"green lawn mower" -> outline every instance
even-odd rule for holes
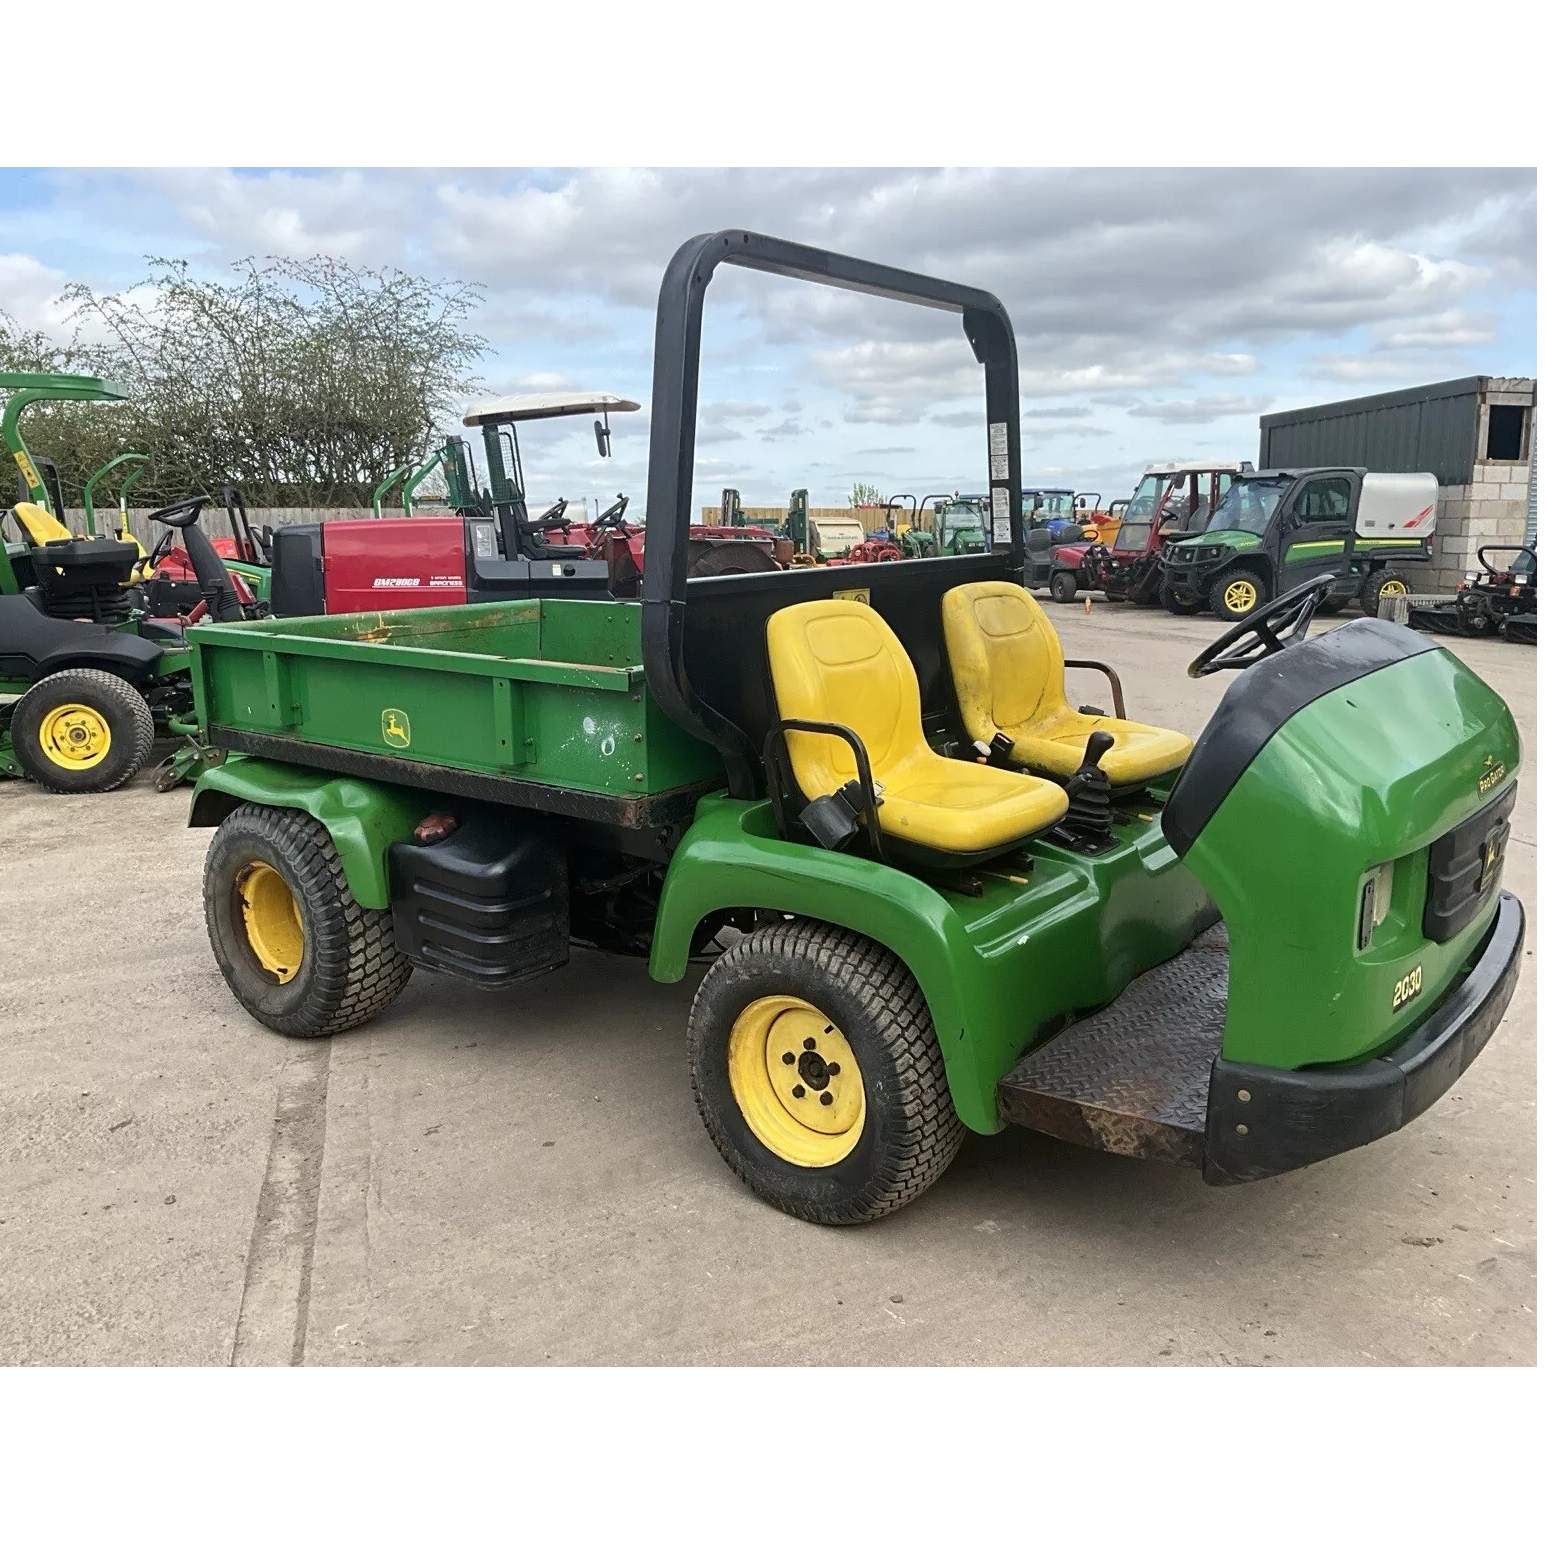
[[[133,579],[144,558],[139,545],[105,536],[66,536],[39,544],[27,541],[0,543],[0,694],[13,700],[0,704],[0,777],[26,777],[54,793],[101,793],[120,787],[145,766],[157,734],[188,737],[188,745],[157,772],[159,787],[170,788],[208,753],[198,741],[189,653],[181,624],[155,619],[143,611]],[[199,613],[229,623],[251,615],[239,598],[229,572],[196,523],[208,496],[196,496],[153,513],[151,519],[180,534],[201,586]]]
[[[1432,639],[1373,618],[1307,637],[1339,578],[1313,574],[1222,635],[1190,670],[1240,672],[1199,740],[1130,718],[1123,685],[1108,665],[1063,657],[1055,631],[1022,584],[1018,351],[1005,308],[985,292],[736,229],[692,239],[670,261],[658,301],[644,582],[639,601],[533,598],[434,610],[206,625],[189,630],[200,722],[227,760],[199,776],[190,823],[213,828],[203,883],[209,940],[233,995],[259,1022],[288,1037],[323,1037],[361,1025],[390,1006],[417,967],[490,989],[530,980],[593,948],[640,957],[663,983],[708,960],[685,1027],[690,1076],[707,1134],[735,1175],[776,1208],[825,1225],[872,1221],[921,1196],[946,1170],[965,1136],[1017,1124],[1100,1150],[1191,1166],[1216,1185],[1270,1177],[1373,1141],[1412,1121],[1454,1083],[1500,1023],[1519,973],[1524,913],[1499,884],[1520,762],[1518,731],[1500,697]],[[955,556],[688,578],[702,306],[723,263],[957,313],[984,376],[991,496],[1012,513],[1003,548]],[[1111,706],[1074,708],[1066,671],[1101,671]]]

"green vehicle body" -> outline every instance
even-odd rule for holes
[[[1433,650],[1320,699],[1295,715],[1245,773],[1182,863],[1159,828],[1166,786],[1156,785],[1113,851],[1092,858],[1037,840],[1030,880],[988,876],[980,898],[956,894],[863,857],[780,840],[769,803],[706,793],[668,859],[649,962],[657,981],[681,980],[699,926],[712,915],[750,907],[821,919],[877,939],[910,965],[931,1007],[959,1116],[977,1132],[999,1130],[994,1088],[1041,1029],[1115,998],[1133,977],[1173,956],[1221,912],[1229,927],[1234,974],[1223,1048],[1228,1058],[1279,1069],[1364,1060],[1399,1038],[1456,976],[1493,920],[1490,911],[1442,946],[1421,936],[1426,846],[1477,806],[1477,781],[1490,766],[1518,769],[1518,733],[1501,699],[1446,651]],[[642,831],[647,797],[720,781],[716,757],[657,710],[642,677],[638,603],[541,600],[420,611],[205,625],[189,630],[199,721],[232,755],[198,779],[192,822],[215,825],[239,801],[305,809],[328,828],[361,906],[389,905],[388,853],[435,805],[435,793],[392,781],[395,762],[406,780],[430,767],[612,797],[641,813],[619,824]],[[1355,961],[1349,948],[1361,876],[1386,859],[1397,861],[1393,904],[1372,950]],[[1389,1010],[1390,985],[1421,965],[1425,992],[1397,1015]],[[338,753],[367,760],[374,777],[341,776],[303,763]],[[407,727],[407,745],[388,742],[382,726],[393,711]],[[1341,780],[1310,776],[1332,764],[1348,771]],[[1441,785],[1430,776],[1437,760],[1455,770]],[[1431,716],[1435,700],[1455,705],[1443,720]]]
[[[1336,605],[1358,596],[1369,576],[1392,566],[1428,562],[1430,545],[1422,538],[1358,536],[1354,528],[1333,540],[1294,540],[1286,523],[1291,505],[1310,480],[1340,473],[1354,485],[1354,500],[1366,474],[1363,469],[1317,468],[1293,473],[1264,532],[1213,529],[1166,542],[1161,555],[1163,583],[1185,601],[1206,602],[1216,581],[1225,574],[1244,570],[1260,581],[1263,596],[1274,596],[1325,572],[1338,576],[1329,600]],[[1286,475],[1263,473],[1235,480],[1242,484]]]
[[[622,855],[654,877],[646,956],[653,979],[675,983],[719,929],[789,916],[827,923],[880,943],[911,971],[929,1008],[956,1114],[969,1129],[990,1134],[1006,1123],[1005,1079],[1034,1052],[1108,1007],[1136,980],[1178,959],[1222,918],[1228,932],[1227,1010],[1213,1071],[1242,1102],[1258,1091],[1250,1125],[1228,1113],[1221,1154],[1282,1103],[1288,1135],[1283,1163],[1236,1151],[1210,1180],[1267,1175],[1369,1141],[1410,1119],[1461,1071],[1498,1022],[1517,973],[1522,923],[1517,903],[1499,892],[1492,835],[1464,926],[1440,940],[1423,917],[1435,845],[1510,796],[1519,768],[1519,735],[1503,700],[1447,651],[1389,624],[1363,620],[1255,664],[1225,697],[1238,721],[1278,691],[1288,702],[1229,776],[1207,783],[1228,759],[1222,742],[1167,778],[1126,792],[1105,846],[1086,848],[1048,831],[1025,840],[1023,863],[982,861],[966,883],[802,839],[771,788],[760,788],[761,746],[693,692],[747,686],[764,667],[761,622],[781,605],[843,592],[910,618],[909,627],[938,627],[940,597],[956,584],[1015,575],[1024,560],[1017,509],[1009,549],[960,557],[684,581],[693,441],[671,421],[686,351],[657,373],[650,498],[655,544],[642,602],[539,600],[393,613],[203,625],[188,631],[199,721],[224,761],[199,776],[189,822],[212,827],[247,803],[305,810],[329,831],[353,897],[365,908],[396,907],[393,848],[448,802],[473,815],[508,808],[555,820],[570,853]],[[912,277],[844,260],[837,272],[770,238],[728,232],[684,247],[668,273],[701,306],[693,262],[740,261],[781,272],[813,273],[906,296]],[[1017,374],[992,297],[967,302],[988,381],[988,417],[1006,430],[1005,486],[1018,488]],[[1442,1013],[1463,1016],[1421,1095],[1347,1112],[1390,1072],[1387,1055],[1415,1068],[1412,1041]],[[937,752],[961,754],[960,730],[925,712],[925,730]],[[700,611],[696,689],[684,665],[692,607]],[[679,338],[663,286],[661,337]],[[1058,1132],[1128,1154],[1145,1148]],[[1215,1089],[1208,1097],[1208,1144],[1215,1145]],[[1361,650],[1370,666],[1335,676]],[[1388,904],[1370,909],[1385,876]]]

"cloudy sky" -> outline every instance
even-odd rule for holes
[[[25,326],[60,326],[56,295],[70,280],[119,289],[143,277],[145,255],[183,257],[209,272],[248,254],[316,254],[475,281],[486,288],[477,325],[492,345],[481,370],[489,392],[573,388],[613,391],[648,404],[654,299],[662,267],[680,241],[698,232],[739,225],[982,286],[1006,302],[1020,340],[1026,481],[1121,495],[1150,459],[1212,455],[1255,459],[1260,413],[1468,374],[1535,375],[1535,173],[1515,170],[1279,171],[219,171],[0,172],[0,306]],[[815,503],[841,502],[855,480],[920,495],[984,483],[980,373],[954,317],[744,272],[721,271],[707,305],[697,471],[701,503],[733,483],[746,504],[784,504],[791,487],[809,486]],[[533,498],[643,494],[647,411],[615,422],[613,464],[598,462],[587,422],[539,426],[523,437]]]

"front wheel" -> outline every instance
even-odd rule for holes
[[[412,962],[396,950],[390,910],[361,908],[349,889],[339,856],[324,825],[300,810],[244,804],[225,818],[209,845],[204,874],[206,926],[216,960],[235,997],[254,1018],[283,1035],[301,1038],[326,1036],[361,1025],[395,1000],[411,976]]]
[[[943,1174],[959,1148],[965,1131],[954,1111],[935,1029],[918,983],[900,960],[873,940],[822,924],[797,919],[761,928],[731,947],[709,970],[697,992],[689,1018],[689,1055],[694,1094],[706,1129],[725,1162],[757,1196],[795,1217],[822,1224],[862,1223],[880,1218],[916,1198]]]
[[[1366,617],[1377,617],[1379,610],[1380,601],[1386,597],[1410,594],[1410,588],[1404,578],[1387,570],[1376,570],[1366,577],[1359,593],[1360,608]]]
[[[1259,577],[1248,569],[1235,568],[1226,572],[1214,582],[1209,595],[1209,604],[1217,617],[1227,623],[1239,622],[1252,615],[1270,598],[1267,589]]]
[[[27,777],[53,793],[100,793],[121,787],[145,765],[152,746],[155,728],[152,713],[143,696],[123,679],[98,669],[67,669],[44,677],[31,687],[17,704],[9,726],[15,755]]]
[[[1050,596],[1053,601],[1065,604],[1072,603],[1076,600],[1078,587],[1076,575],[1070,570],[1058,570],[1051,575],[1049,581]]]
[[[1166,585],[1163,590],[1161,598],[1165,610],[1172,615],[1183,616],[1193,616],[1201,612],[1208,603],[1202,598],[1184,597],[1176,591],[1174,587]]]

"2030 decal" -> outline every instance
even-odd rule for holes
[[[1422,988],[1423,972],[1420,963],[1397,981],[1393,990],[1392,1012],[1396,1012],[1420,994]]]

